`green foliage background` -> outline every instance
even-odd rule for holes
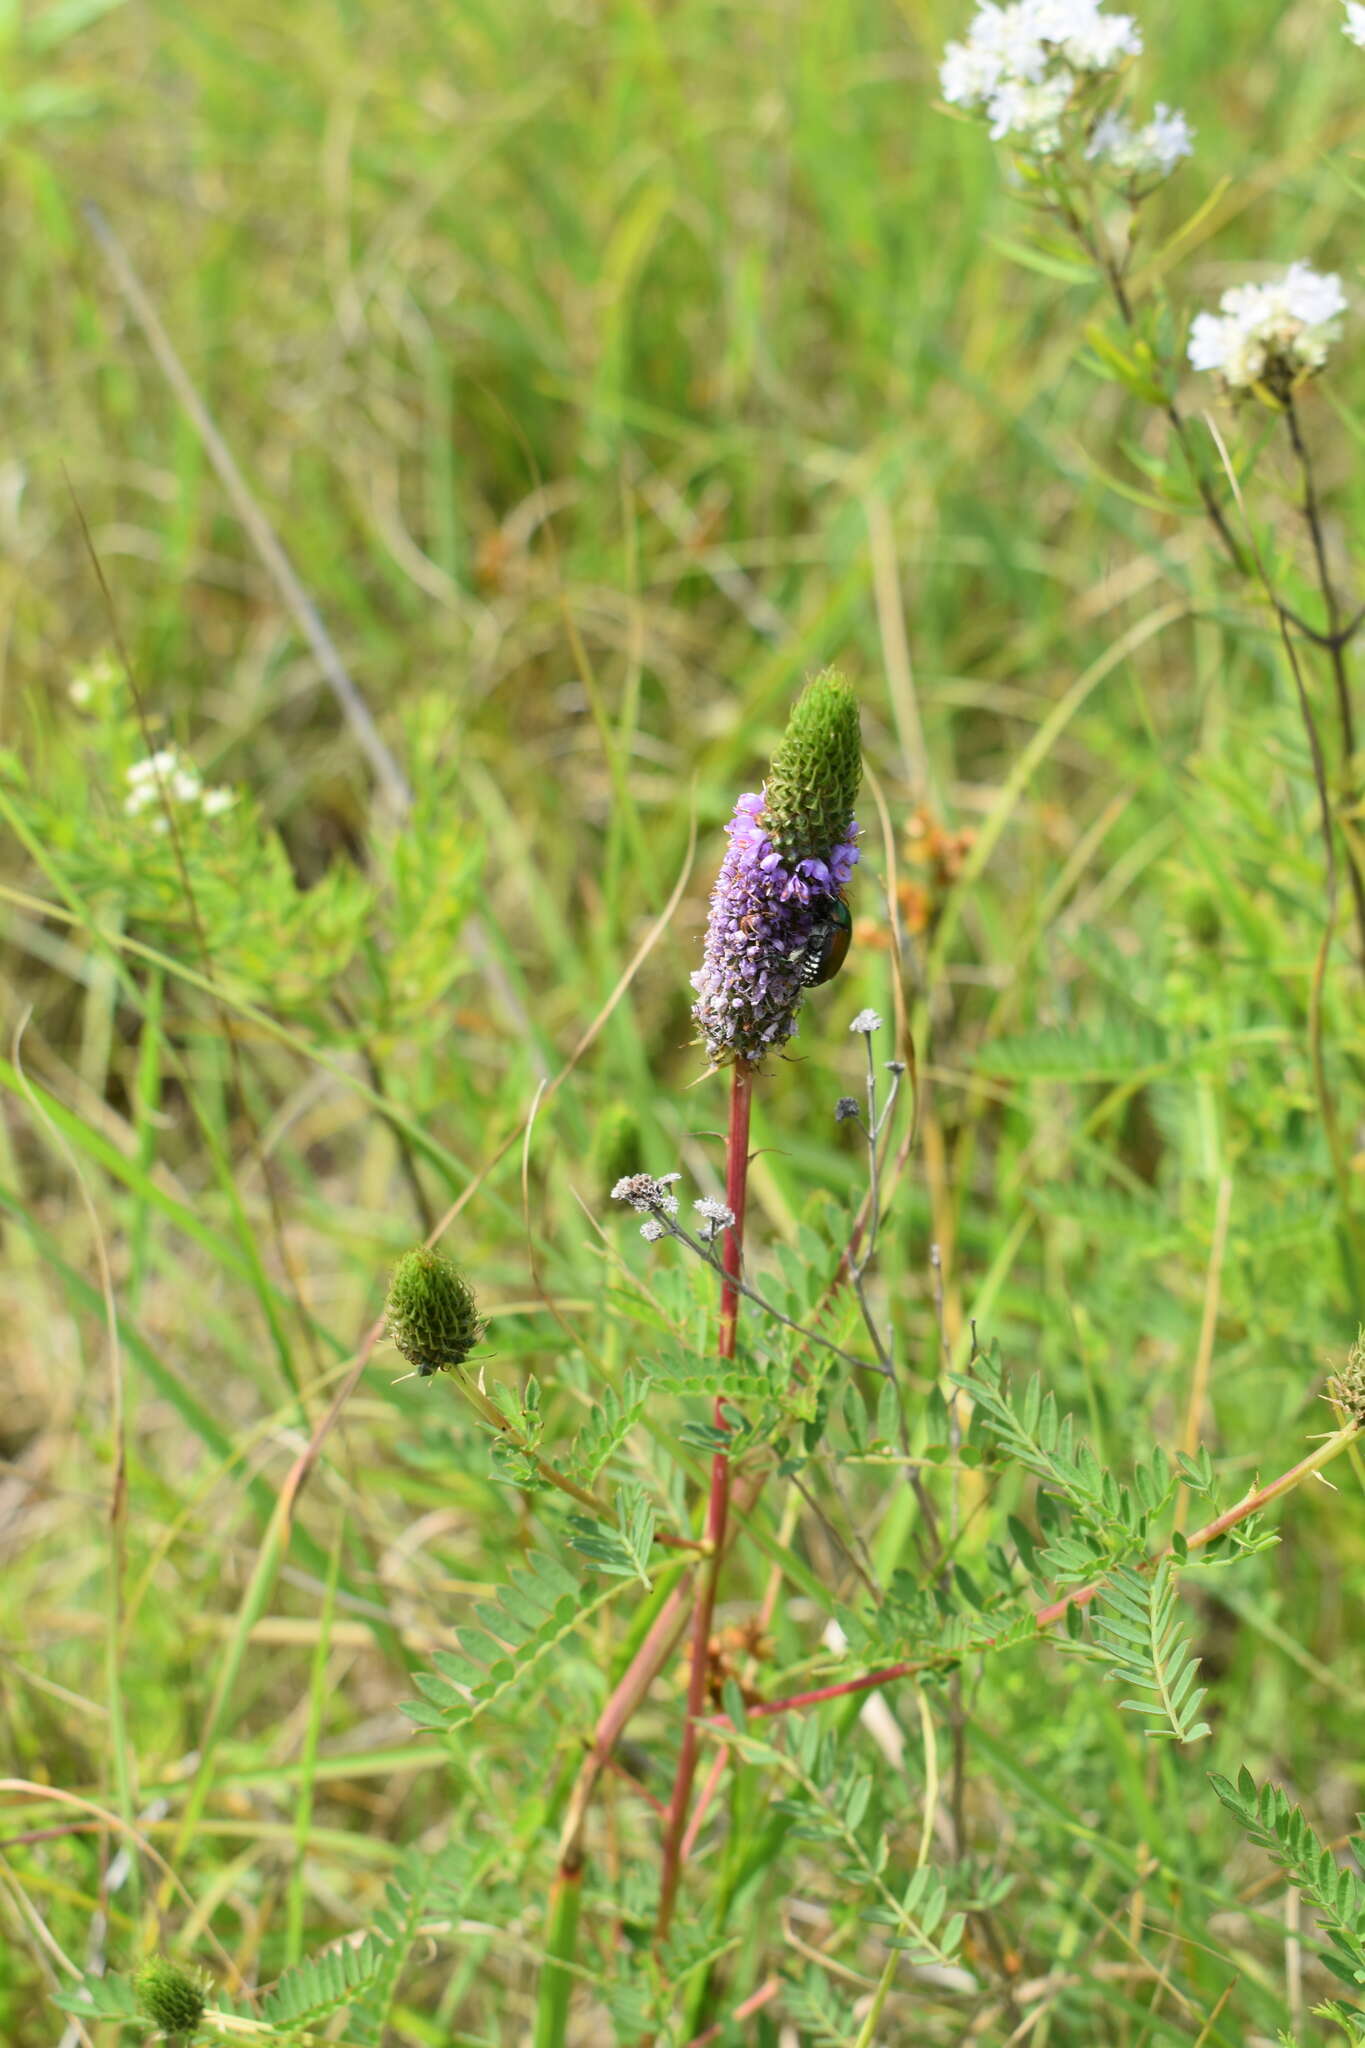
[[[344,1928],[373,1925],[404,1851],[467,1844],[475,1930],[405,1982],[386,2037],[405,2043],[526,2037],[554,1799],[622,1639],[612,1603],[560,1657],[539,1713],[476,1760],[400,1719],[412,1673],[540,1541],[445,1385],[394,1384],[393,1353],[376,1354],[301,1495],[284,1555],[278,1492],[380,1305],[391,1259],[465,1193],[447,1244],[492,1318],[493,1377],[538,1376],[547,1412],[571,1429],[635,1364],[627,1326],[594,1322],[604,1240],[642,1272],[651,1258],[604,1196],[629,1159],[718,1191],[720,1084],[701,1084],[686,1011],[721,823],[768,756],[803,676],[833,660],[858,683],[869,769],[856,948],[758,1099],[754,1241],[774,1246],[860,1191],[858,1154],[831,1107],[860,1077],[854,1010],[891,1007],[885,888],[914,869],[913,812],[975,835],[962,880],[906,952],[924,1137],[885,1234],[882,1283],[922,1386],[940,1363],[929,1243],[943,1248],[948,1343],[965,1358],[968,1319],[1056,1392],[1113,1467],[1184,1440],[1216,1237],[1222,1258],[1203,1431],[1230,1499],[1329,1425],[1316,1394],[1360,1317],[1363,1011],[1343,944],[1326,978],[1324,1043],[1349,1173],[1334,1175],[1308,1055],[1309,994],[1326,905],[1318,822],[1291,678],[1263,614],[1220,581],[1203,528],[1159,498],[1162,426],[1083,360],[1094,286],[1018,262],[1024,220],[981,133],[935,110],[936,61],[962,10],[881,0],[412,0],[0,8],[0,661],[5,949],[0,1195],[5,1214],[0,1710],[7,1772],[136,1816],[187,1890],[109,1893],[109,1955],[136,1955],[155,1903],[173,1946],[255,1983]],[[1282,1939],[1259,1918],[1265,1874],[1205,1782],[1206,1767],[1284,1779],[1329,1841],[1361,1803],[1364,1547],[1354,1472],[1289,1503],[1282,1543],[1191,1596],[1213,1745],[1157,1755],[1046,1646],[1000,1660],[973,1744],[973,1826],[1033,1887],[1012,1933],[1027,1977],[1068,1956],[1180,1968],[1173,1999],[1139,1972],[1106,2007],[1063,1999],[1039,2041],[1317,2039]],[[1199,153],[1152,208],[1151,261],[1180,316],[1258,260],[1307,257],[1359,290],[1361,65],[1326,5],[1150,1],[1142,91],[1187,105]],[[103,207],[417,794],[402,826],[377,802],[355,743],[102,262],[79,208]],[[46,1839],[50,1805],[6,1805],[0,2035],[22,2048],[53,2040],[54,1945],[80,1965],[107,1874],[98,1832]],[[243,795],[175,857],[121,802],[149,732]],[[1360,530],[1359,343],[1353,328],[1328,384],[1305,401],[1338,545]],[[787,1662],[819,1645],[809,1602],[841,1570],[818,1521],[798,1515],[775,1633]],[[1258,512],[1287,589],[1312,605],[1281,462],[1266,453]],[[874,1467],[849,1480],[880,1569],[894,1569],[906,1531]],[[149,723],[130,702],[77,512],[88,522]],[[622,995],[617,985],[683,876],[680,906]],[[521,1136],[529,1111],[607,1004],[600,1033]],[[762,1593],[760,1564],[725,1591],[739,1611]],[[115,1373],[103,1309],[105,1260],[120,1327]],[[1238,2021],[1208,2017],[1236,1975]]]

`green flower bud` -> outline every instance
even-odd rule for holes
[[[784,863],[790,867],[809,857],[829,861],[830,851],[848,838],[861,778],[861,750],[858,704],[852,688],[833,670],[825,670],[808,684],[792,713],[765,783],[763,825]]]
[[[164,1957],[150,1956],[141,1964],[132,1981],[136,2008],[167,2036],[173,2038],[192,2035],[201,2022],[207,2002],[207,1986],[201,1978]]]
[[[468,1357],[484,1331],[471,1289],[447,1259],[433,1249],[421,1246],[403,1255],[394,1271],[386,1305],[386,1333],[422,1377],[460,1366]]]

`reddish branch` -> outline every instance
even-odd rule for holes
[[[1204,1547],[1321,1468],[1361,1434],[1365,1421],[1353,1419],[1323,1442],[1318,1449],[1271,1482],[1254,1490],[1190,1537],[1185,1546],[1189,1551]],[[959,1652],[884,1666],[853,1679],[749,1707],[748,1718],[771,1717],[838,1698],[859,1694],[958,1660]],[[1084,1585],[1034,1613],[1035,1626],[1042,1632],[1064,1619],[1070,1609],[1088,1607],[1108,1582],[1102,1579]],[[1146,1562],[1151,1566],[1174,1554],[1170,1546]],[[983,1650],[996,1646],[994,1637],[971,1647]],[[711,1722],[712,1727],[729,1725],[722,1715]]]

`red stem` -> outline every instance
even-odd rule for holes
[[[666,1935],[672,1917],[682,1865],[688,1811],[697,1761],[708,1678],[711,1631],[728,1517],[730,1470],[728,1455],[719,1450],[713,1455],[706,1527],[710,1555],[698,1576],[691,1629],[691,1659],[685,1721],[665,1836],[657,1933],[660,1940]],[[718,1353],[721,1358],[734,1358],[740,1295],[737,1283],[741,1275],[749,1151],[752,1069],[742,1061],[733,1065],[727,1150],[726,1202],[735,1220],[724,1236]],[[717,1429],[728,1430],[722,1398],[717,1396],[712,1414]]]

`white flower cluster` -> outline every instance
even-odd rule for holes
[[[1184,113],[1158,102],[1152,119],[1136,130],[1124,116],[1109,111],[1097,122],[1086,151],[1086,156],[1130,180],[1166,177],[1184,157],[1192,153],[1194,134]]]
[[[701,1219],[700,1234],[703,1242],[710,1242],[726,1230],[734,1227],[736,1220],[734,1213],[727,1204],[714,1198],[702,1198],[694,1201],[693,1208]]]
[[[1339,320],[1348,308],[1339,276],[1318,274],[1305,263],[1295,262],[1280,282],[1234,286],[1222,295],[1219,313],[1199,313],[1192,324],[1188,346],[1188,358],[1195,369],[1218,372],[1231,390],[1242,391],[1259,384],[1292,383],[1321,369],[1340,331]]]
[[[946,101],[987,113],[992,139],[1010,138],[1017,146],[1047,155],[1061,147],[1061,119],[1078,79],[1112,71],[1124,57],[1141,52],[1141,35],[1131,15],[1101,13],[1101,0],[1015,0],[1004,6],[984,0],[968,29],[966,41],[948,44],[939,76]]]
[[[1365,4],[1360,0],[1345,0],[1346,19],[1343,25],[1343,33],[1358,46],[1365,48]]]
[[[219,816],[236,802],[236,793],[228,787],[205,787],[195,767],[183,761],[175,747],[167,747],[133,764],[127,771],[128,793],[123,807],[127,815],[136,816],[146,810],[160,807],[166,799],[177,804],[197,806],[203,816],[210,819]],[[166,818],[161,814],[154,821],[154,830],[166,831]]]

